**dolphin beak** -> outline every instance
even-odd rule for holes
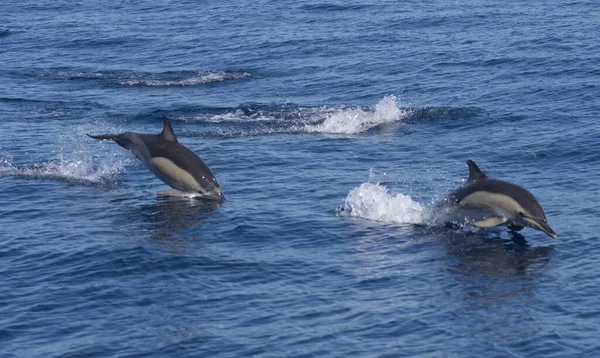
[[[217,189],[219,190],[216,193],[216,198],[218,201],[222,201],[225,200],[224,194],[223,193],[221,189]]]
[[[535,224],[535,228],[536,228],[541,231],[542,231],[548,235],[555,239],[557,239],[557,235],[550,227],[547,223],[543,221],[533,220],[533,221]]]

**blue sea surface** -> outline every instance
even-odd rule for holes
[[[597,182],[600,169],[600,9],[594,1],[344,1],[167,1],[95,2],[4,0],[0,12],[0,357],[591,357],[600,355],[600,189]],[[467,159],[473,159],[488,176],[524,186],[538,198],[559,240],[527,227],[517,234],[505,228],[477,229],[469,225],[439,226],[430,221],[435,203],[468,178]],[[156,195],[168,188],[128,152],[113,143],[95,141],[84,135],[123,132],[160,133],[163,113],[170,117],[180,141],[199,155],[214,172],[227,198],[222,204]]]

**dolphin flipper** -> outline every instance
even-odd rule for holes
[[[508,218],[499,216],[493,216],[479,221],[473,222],[473,225],[477,227],[483,228],[487,228],[497,226],[506,223],[508,220]]]
[[[508,224],[507,226],[510,230],[515,231],[519,231],[523,229],[524,227],[524,226],[512,224]]]

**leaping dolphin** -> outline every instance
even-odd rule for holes
[[[167,116],[163,115],[163,131],[157,135],[128,132],[116,135],[87,135],[92,138],[99,140],[112,140],[124,148],[129,150],[139,159],[162,181],[173,188],[184,193],[199,194],[203,197],[220,201],[224,199],[222,191],[213,174],[206,164],[192,151],[178,142],[170,121]]]
[[[518,231],[527,226],[542,231],[553,238],[557,238],[556,234],[547,223],[545,213],[535,197],[527,190],[521,187],[504,181],[488,178],[472,160],[468,160],[469,172],[469,177],[467,182],[452,192],[447,199],[448,204],[457,206],[462,209],[475,210],[483,214],[483,220],[472,222],[474,226],[485,228],[506,224],[512,230]]]

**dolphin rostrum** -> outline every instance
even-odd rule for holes
[[[483,214],[483,219],[473,222],[474,226],[485,228],[506,224],[509,229],[517,231],[525,227],[530,227],[541,231],[554,238],[558,237],[547,223],[545,213],[535,197],[527,190],[519,186],[504,181],[488,178],[472,160],[468,160],[469,176],[467,182],[452,192],[447,198],[448,204],[457,206],[462,209],[473,210]]]
[[[92,138],[99,140],[112,140],[124,148],[129,150],[145,164],[147,168],[166,184],[179,191],[185,193],[199,194],[203,197],[216,200],[223,200],[224,196],[220,187],[208,166],[192,151],[178,142],[170,121],[167,116],[163,115],[163,131],[157,135],[128,132],[116,135],[87,135]]]

